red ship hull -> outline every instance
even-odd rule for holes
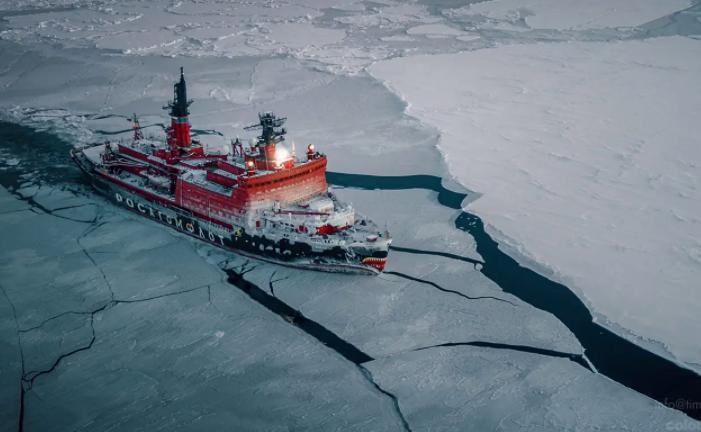
[[[351,259],[343,250],[329,250],[322,253],[316,253],[304,245],[295,245],[288,242],[274,242],[264,236],[246,232],[246,230],[178,207],[175,202],[139,189],[109,176],[102,175],[95,170],[95,166],[78,151],[71,151],[72,158],[80,168],[89,178],[94,188],[114,204],[140,216],[169,227],[189,236],[240,255],[281,265],[317,271],[374,275],[381,272],[386,258],[386,252],[369,251],[364,255]],[[382,266],[369,264],[368,261],[376,261]]]

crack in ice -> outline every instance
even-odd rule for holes
[[[393,275],[409,280],[425,284],[432,286],[440,291],[447,293],[454,294],[469,300],[493,300],[507,303],[515,307],[515,304],[508,300],[492,296],[477,296],[475,297],[464,294],[458,291],[441,287],[440,285],[434,282],[426,280],[395,271],[384,271],[385,274]]]
[[[583,354],[570,353],[524,345],[501,343],[482,341],[469,341],[465,342],[449,342],[422,347],[416,348],[409,351],[413,352],[427,350],[433,348],[467,346],[472,346],[486,348],[509,350],[517,351],[557,358],[564,358],[576,363],[592,372],[596,372],[585,359]]]
[[[397,396],[381,387],[375,380],[371,372],[367,369],[361,365],[357,365],[362,374],[371,384],[377,391],[385,395],[390,398],[393,404],[394,410],[396,414],[400,420],[402,424],[404,431],[409,432],[413,432],[409,425],[402,411],[401,410]]]
[[[451,259],[463,261],[472,264],[477,271],[484,265],[483,261],[466,257],[459,255],[446,252],[434,251],[423,250],[392,245],[390,249],[395,251],[407,253],[427,255],[432,255],[439,256]]]
[[[83,315],[90,315],[90,324],[92,335],[91,340],[87,345],[63,354],[59,356],[50,368],[42,371],[31,371],[24,374],[23,379],[28,385],[30,390],[34,382],[39,376],[52,372],[60,363],[63,359],[74,354],[91,348],[96,338],[94,326],[94,318],[96,314],[106,311],[119,304],[129,304],[149,301],[183,294],[203,289],[207,289],[208,293],[208,299],[211,299],[210,284],[187,289],[139,299],[122,299],[110,300],[99,307],[91,311],[82,312],[74,311],[65,312],[49,318],[37,326],[19,331],[19,332],[24,333],[40,328],[47,323],[59,317],[70,314]]]
[[[278,315],[286,321],[308,334],[352,363],[359,369],[363,376],[376,390],[390,398],[393,403],[394,409],[406,432],[412,432],[401,410],[396,396],[382,388],[374,379],[371,374],[362,364],[375,360],[350,343],[344,340],[317,322],[306,317],[298,310],[293,308],[274,296],[274,291],[269,294],[256,285],[243,278],[244,272],[228,269],[224,265],[223,269],[228,275],[228,282],[247,294],[250,298]],[[248,268],[249,260],[237,268],[252,270]],[[274,278],[275,271],[270,277],[270,282]],[[272,282],[269,283],[272,291]]]
[[[25,372],[25,363],[21,341],[20,329],[17,317],[17,313],[14,304],[10,299],[6,292],[5,288],[0,284],[0,290],[1,290],[11,308],[16,329],[16,334],[20,359],[21,373],[19,387],[20,387],[20,391],[18,419],[18,428],[19,432],[23,432],[24,412],[25,414],[24,403],[24,398],[25,392],[23,384],[23,379]]]
[[[199,290],[206,289],[208,296],[208,302],[211,303],[211,286],[207,284],[188,289],[163,294],[139,299],[113,299],[105,303],[94,310],[82,312],[74,311],[65,312],[49,318],[37,326],[30,328],[17,330],[19,347],[22,364],[22,375],[20,383],[20,414],[19,431],[22,432],[24,425],[24,399],[27,391],[31,390],[36,380],[41,376],[49,374],[55,370],[61,363],[65,359],[75,354],[91,349],[96,339],[96,333],[94,325],[95,315],[99,313],[104,312],[119,304],[129,304],[149,301],[183,294]],[[25,372],[24,360],[20,334],[28,332],[40,328],[47,323],[57,318],[69,314],[86,315],[90,315],[91,338],[87,344],[60,355],[55,360],[49,369]],[[9,298],[5,292],[4,288],[1,287],[9,303]],[[11,305],[14,313],[14,305],[10,302]]]
[[[51,216],[71,221],[78,223],[93,224],[97,221],[98,217],[96,215],[93,219],[89,220],[76,219],[58,214],[54,214],[54,212],[72,208],[76,208],[97,204],[92,203],[88,203],[80,205],[62,207],[54,209],[50,209],[37,202],[34,198],[36,193],[30,196],[24,196],[16,191],[10,192],[21,201],[25,202],[30,205],[30,210],[38,214],[47,214]]]
[[[274,270],[271,274],[269,280],[269,288],[272,295],[276,297],[276,295],[274,291],[274,283],[281,282],[290,279],[290,276],[286,276],[281,278],[275,279],[273,279],[277,273],[277,270]]]
[[[99,271],[110,293],[110,299],[114,302],[115,295],[111,285],[104,271],[101,266],[99,266],[92,256],[83,245],[81,242],[81,240],[94,231],[102,226],[106,224],[106,222],[96,223],[100,216],[98,215],[95,222],[86,231],[76,238],[76,242],[82,250],[84,254],[98,271]]]

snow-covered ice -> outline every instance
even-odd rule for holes
[[[420,25],[412,27],[407,30],[407,34],[412,35],[425,35],[429,37],[463,36],[465,35],[465,32],[455,29],[444,24],[428,24]]]
[[[701,274],[701,199],[699,195],[701,158],[695,126],[701,105],[697,90],[701,65],[701,42],[688,38],[672,37],[630,42],[516,45],[456,54],[402,58],[374,65],[370,70],[410,103],[408,113],[441,129],[440,147],[452,175],[467,187],[485,194],[469,206],[524,253],[558,271],[561,277],[575,287],[604,318],[644,338],[663,343],[678,359],[693,364],[701,364],[701,348],[697,336],[701,331],[701,292],[697,289]]]
[[[481,15],[494,19],[512,22],[523,20],[530,28],[545,29],[559,29],[563,30],[576,29],[596,29],[610,27],[636,26],[685,8],[691,5],[690,0],[640,0],[636,1],[622,0],[589,0],[585,2],[574,0],[508,0],[494,0],[481,2],[449,11],[452,16],[471,15]]]
[[[611,381],[587,379],[587,371],[567,359],[550,358],[533,354],[467,346],[452,347],[439,347],[392,356],[371,362],[367,366],[377,381],[401,400],[406,418],[415,429],[443,431],[468,430],[530,431],[559,430],[593,431],[602,430],[688,430],[693,430],[694,424],[670,415],[669,411],[641,397],[630,397],[625,387]],[[437,428],[431,420],[434,416],[442,418],[441,423]]]

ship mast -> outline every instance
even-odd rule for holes
[[[132,122],[133,136],[133,141],[136,142],[142,139],[143,139],[143,135],[138,117],[137,117],[136,113],[134,113],[131,119],[127,120]]]
[[[276,144],[285,140],[284,136],[287,132],[283,125],[287,119],[286,117],[278,117],[272,112],[264,112],[258,114],[259,119],[259,123],[245,127],[244,130],[250,130],[261,129],[261,135],[257,137],[258,139],[256,146],[262,146],[272,144]]]
[[[261,135],[259,135],[255,147],[258,148],[264,159],[264,166],[266,170],[274,168],[276,152],[276,144],[283,141],[287,132],[283,125],[287,119],[286,117],[278,117],[272,112],[264,112],[258,114],[259,119],[259,123],[245,127],[244,130],[261,130]]]

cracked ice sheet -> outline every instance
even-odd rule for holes
[[[29,210],[30,206],[25,202],[17,199],[17,197],[13,195],[9,192],[4,187],[0,186],[0,214],[5,213],[18,212],[24,210]]]
[[[86,224],[82,224],[48,215],[26,211],[0,215],[0,222],[6,226],[11,227],[4,236],[3,248],[0,252],[0,279],[8,295],[18,310],[18,319],[21,327],[35,325],[43,320],[64,310],[90,308],[109,298],[109,293],[100,278],[100,274],[92,265],[75,240],[86,228]]]
[[[12,306],[3,292],[5,286],[4,282],[0,280],[0,408],[0,430],[17,430],[16,423],[18,410],[20,405],[20,380],[22,374],[16,323]]]
[[[94,201],[84,196],[80,196],[67,190],[63,190],[57,187],[51,186],[40,186],[36,193],[32,195],[32,199],[45,208],[51,211],[56,211],[57,209],[88,207],[94,209],[97,205]],[[84,219],[91,219],[90,216]],[[16,200],[16,196],[12,198]]]
[[[201,101],[210,99],[209,92],[218,86],[233,92],[240,86],[245,86],[241,91],[249,91],[250,75],[257,60],[240,57],[235,60],[210,58],[206,60],[186,58],[177,59],[157,57],[108,56],[98,50],[86,50],[75,56],[66,51],[58,58],[54,54],[31,50],[22,55],[22,61],[15,64],[5,73],[8,82],[3,89],[2,105],[8,108],[20,104],[26,107],[30,98],[32,107],[40,108],[61,106],[61,110],[35,112],[27,108],[38,121],[87,113],[120,114],[126,117],[111,119],[115,129],[128,129],[130,125],[124,120],[136,110],[141,116],[154,115],[159,121],[164,122],[162,106],[165,100],[172,97],[170,88],[180,66],[184,66],[190,80],[188,89],[199,105]],[[0,42],[0,47],[11,52],[16,48],[15,44]],[[73,120],[85,126],[88,119],[78,117]],[[96,124],[96,128],[100,128],[109,119],[101,119]],[[235,104],[246,102],[246,97],[232,100]],[[194,113],[195,118],[203,114],[201,109]]]
[[[485,194],[469,205],[500,238],[553,269],[586,299],[601,320],[622,327],[643,338],[634,338],[626,330],[618,331],[659,352],[664,350],[647,342],[650,338],[664,344],[673,356],[692,365],[701,363],[701,347],[696,337],[701,331],[701,292],[696,288],[701,277],[701,213],[698,178],[701,160],[694,127],[701,108],[698,92],[701,69],[701,42],[679,36],[627,42],[520,45],[458,54],[406,58],[376,64],[370,71],[410,103],[408,113],[442,130],[439,146],[451,173],[467,188]]]
[[[393,430],[398,426],[389,399],[377,392],[355,367],[255,303],[232,286],[222,282],[222,274],[199,257],[192,241],[148,221],[135,219],[121,210],[102,212],[103,226],[85,234],[86,224],[25,211],[0,215],[0,222],[8,228],[9,240],[0,257],[0,280],[17,310],[21,329],[44,324],[37,329],[22,334],[26,371],[47,369],[59,355],[87,345],[91,338],[88,315],[67,315],[44,323],[50,316],[71,310],[91,312],[110,300],[102,275],[82,252],[81,243],[104,272],[117,299],[139,299],[177,292],[206,284],[211,285],[211,304],[206,288],[147,301],[117,305],[95,315],[94,326],[96,337],[93,347],[63,359],[52,373],[38,377],[25,399],[25,430],[70,429],[129,430],[149,424],[154,429],[190,428],[216,430],[221,428],[283,430],[290,426],[326,430]],[[0,325],[3,385],[0,399],[10,407],[7,426],[17,421],[18,368],[15,325],[9,304],[2,295],[0,302],[3,313]],[[80,244],[74,241],[84,234]]]
[[[442,292],[429,285],[400,278],[394,275],[364,276],[325,274],[321,277],[315,272],[302,272],[264,263],[243,277],[267,291],[272,273],[276,272],[272,280],[286,278],[274,284],[276,296],[311,319],[318,322],[371,356],[375,357],[446,342],[483,341],[525,345],[577,354],[583,352],[580,344],[563,324],[550,314],[538,310],[503,292],[468,263],[429,255],[420,255],[391,251],[386,270],[399,272],[428,280],[471,297],[492,296],[509,302],[490,299],[467,299],[452,293]],[[458,212],[440,206],[436,201],[435,193],[422,190],[392,191],[363,191],[337,188],[336,192],[340,199],[353,202],[358,211],[370,213],[376,222],[391,221],[394,245],[444,251],[479,259],[471,238],[451,225]]]
[[[266,264],[244,275],[246,279],[265,289],[271,278],[288,278],[274,283],[276,296],[311,319],[320,323],[373,358],[441,343],[479,341],[524,345],[576,354],[582,353],[581,346],[571,333],[551,315],[540,312],[501,292],[466,264],[459,273],[454,263],[438,259],[426,263],[426,257],[394,253],[388,271],[398,271],[425,279],[469,296],[493,296],[513,303],[489,299],[468,299],[440,291],[431,286],[387,274],[377,277],[340,275],[330,275],[320,279],[318,275],[296,272]]]
[[[466,15],[481,15],[494,19],[512,21],[523,19],[529,27],[539,29],[556,29],[563,30],[574,29],[581,30],[640,25],[690,6],[691,2],[687,0],[589,0],[585,2],[574,0],[492,0],[469,5],[459,9],[450,10],[449,15],[453,17],[460,17]]]
[[[21,334],[23,349],[25,373],[41,371],[49,369],[60,355],[88,343],[92,335],[89,315],[68,314],[62,316],[39,328]]]
[[[365,364],[380,385],[398,397],[403,413],[414,430],[448,431],[467,430],[531,431],[540,432],[571,430],[583,431],[618,430],[653,431],[673,430],[677,426],[692,425],[687,417],[600,375],[594,374],[568,360],[521,352],[474,347],[444,347],[402,354],[370,362]],[[438,425],[433,421],[437,417],[442,420]]]
[[[430,16],[425,6],[413,5],[364,5],[355,1],[327,2],[286,2],[256,5],[249,2],[204,3],[184,0],[177,2],[141,2],[129,1],[105,5],[98,3],[85,3],[76,8],[36,10],[31,13],[8,14],[0,39],[17,42],[23,45],[43,45],[48,41],[66,48],[101,48],[130,55],[201,56],[239,57],[243,55],[287,55],[315,63],[322,69],[341,74],[356,74],[374,61],[396,55],[397,51],[378,37],[394,31],[404,31],[407,26],[415,24],[429,24],[441,19]],[[357,12],[362,20],[344,22],[325,17],[325,13],[333,7],[368,10]],[[344,40],[347,30],[338,27],[346,27],[353,32],[353,40]]]
[[[207,291],[198,291],[148,302],[117,306],[96,316],[95,328],[97,339],[92,348],[73,357],[49,376],[40,377],[27,397],[27,430],[44,430],[49,427],[66,430],[79,428],[129,430],[147,427],[151,430],[286,430],[290,428],[328,430],[394,430],[397,426],[388,399],[374,391],[358,371],[337,355],[248,300],[244,294],[226,284],[215,284],[212,294],[212,304],[207,303]]]
[[[19,317],[21,327],[31,327],[52,316],[65,311],[89,311],[110,300],[111,290],[117,298],[125,300],[148,297],[220,281],[220,274],[207,266],[186,268],[173,264],[173,257],[186,256],[192,253],[192,246],[180,236],[137,219],[108,205],[105,213],[95,224],[77,223],[72,220],[27,211],[0,214],[0,222],[12,227],[5,236],[9,246],[0,251],[0,277],[10,298],[22,312]],[[102,208],[104,201],[84,198],[88,209]]]

